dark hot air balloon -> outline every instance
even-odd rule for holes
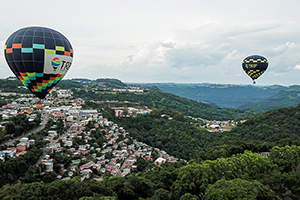
[[[255,79],[256,79],[262,75],[266,70],[268,67],[268,61],[265,57],[258,55],[252,55],[245,58],[242,63],[242,67],[246,74],[252,78],[253,80],[254,85],[255,83]]]
[[[70,43],[66,37],[57,31],[49,28],[41,27],[27,27],[18,30],[10,35],[5,44],[4,52],[6,60],[11,70],[22,83],[27,88],[35,95],[42,100],[65,75],[71,66],[73,59],[73,49]]]

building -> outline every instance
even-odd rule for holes
[[[154,165],[161,165],[161,164],[166,162],[166,159],[159,157],[161,158],[157,158],[154,163],[156,164]]]
[[[17,144],[17,151],[22,151],[26,150],[27,145],[25,144],[27,143],[21,143]]]

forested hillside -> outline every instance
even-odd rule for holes
[[[241,104],[258,100],[264,99],[273,95],[286,87],[276,85],[272,86],[267,86],[261,87],[263,86],[241,85],[233,85],[211,84],[166,84],[149,84],[154,85],[164,91],[184,97],[190,98],[195,100],[212,102],[216,104],[222,108],[238,108]]]
[[[289,88],[283,89],[279,91],[275,94],[267,98],[251,102],[247,102],[239,106],[240,109],[250,107],[257,112],[263,112],[269,110],[285,107],[289,107],[298,105],[300,102],[300,87],[298,86],[290,86]]]
[[[219,156],[229,156],[233,153],[241,153],[245,150],[258,151],[269,151],[274,146],[282,144],[282,139],[288,139],[283,144],[292,144],[290,140],[294,141],[296,145],[300,140],[300,132],[298,131],[300,127],[300,106],[294,107],[273,110],[256,116],[237,126],[230,131],[218,132],[211,133],[204,129],[198,127],[191,123],[190,119],[185,117],[182,113],[174,111],[169,111],[164,108],[154,110],[151,114],[128,118],[116,117],[112,113],[107,117],[121,125],[133,135],[133,137],[150,145],[164,150],[177,157],[189,160],[193,158],[198,157],[201,152],[210,152],[209,157],[204,159],[213,159]],[[210,149],[215,149],[216,146],[220,146],[219,150],[213,153]],[[265,146],[264,142],[273,142],[272,146]],[[169,121],[168,117],[160,117],[164,114],[173,118]]]
[[[118,92],[111,93],[99,92],[100,93],[92,92],[87,92],[83,90],[73,92],[74,96],[77,97],[83,98],[87,100],[103,101],[110,100],[127,101],[132,102],[136,102],[142,105],[145,105],[151,108],[160,108],[164,106],[169,110],[178,111],[182,112],[188,116],[199,117],[207,119],[216,120],[222,120],[239,119],[246,118],[255,114],[251,109],[234,109],[226,108],[222,109],[218,108],[213,108],[207,104],[175,95],[165,92],[158,90],[151,90],[148,92],[142,93]]]
[[[19,80],[15,79],[10,80],[6,79],[0,79],[0,91],[3,92],[12,92],[25,93],[29,93],[31,92],[24,88],[23,87],[23,86],[21,82]]]
[[[256,116],[247,120],[245,123],[238,126],[231,131],[230,134],[240,140],[247,142],[276,141],[284,138],[299,139],[300,137],[300,103],[298,106],[294,107],[283,108],[271,110]]]
[[[264,157],[258,154],[247,151],[241,154],[237,154],[227,158],[219,158],[213,161],[209,160],[187,164],[180,162],[168,164],[164,164],[160,167],[153,165],[149,165],[144,173],[131,174],[124,177],[107,177],[103,181],[87,180],[81,182],[77,177],[69,180],[58,180],[48,184],[41,182],[29,182],[25,183],[20,181],[10,185],[6,185],[0,189],[0,199],[40,199],[41,196],[45,199],[56,199],[67,200],[71,199],[90,200],[148,200],[152,199],[163,200],[198,200],[202,199],[209,200],[240,199],[259,199],[278,200],[288,196],[294,199],[300,199],[300,193],[299,189],[300,181],[300,174],[298,168],[300,164],[300,146],[273,147],[268,157]]]

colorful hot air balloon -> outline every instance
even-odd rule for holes
[[[5,44],[4,52],[6,60],[10,68],[26,88],[27,88],[35,95],[42,100],[65,75],[71,66],[73,58],[73,49],[70,43],[66,37],[57,31],[49,28],[41,27],[27,27],[18,30],[9,36]]]
[[[261,76],[266,70],[268,67],[268,61],[265,57],[257,55],[252,55],[245,58],[242,63],[242,67],[246,74],[249,76],[253,79],[253,83],[255,84],[255,82],[254,80]]]

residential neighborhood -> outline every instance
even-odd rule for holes
[[[10,117],[25,113],[30,118],[27,120],[32,120],[37,116],[31,112],[38,111],[42,117],[46,118],[54,123],[47,132],[43,139],[47,143],[43,149],[44,153],[36,165],[41,167],[41,173],[46,173],[53,172],[55,163],[52,157],[56,154],[62,154],[67,157],[72,161],[67,166],[61,165],[57,179],[68,179],[76,174],[80,174],[83,180],[90,177],[94,172],[98,180],[103,179],[103,176],[124,176],[137,169],[137,161],[140,157],[158,166],[167,162],[177,162],[179,159],[172,156],[163,150],[150,146],[131,137],[130,133],[115,123],[104,118],[100,110],[86,110],[81,107],[86,103],[81,99],[66,98],[71,97],[72,93],[67,90],[54,90],[59,97],[50,97],[40,102],[30,94],[16,99],[11,103],[2,106],[0,113],[3,119],[9,119]],[[16,146],[0,151],[0,159],[5,160],[5,156],[16,157],[26,154],[28,148],[36,143],[29,139],[30,135],[36,133],[29,133],[26,137],[22,137]],[[127,107],[124,115],[125,107],[114,107],[116,116],[128,117],[138,114],[146,114],[152,111],[146,107],[142,108]],[[56,130],[56,122],[62,122],[66,131],[61,133]],[[95,141],[95,137],[101,136],[100,140],[100,144]],[[5,128],[5,122],[2,122],[0,127]],[[6,92],[0,95],[7,95]]]

